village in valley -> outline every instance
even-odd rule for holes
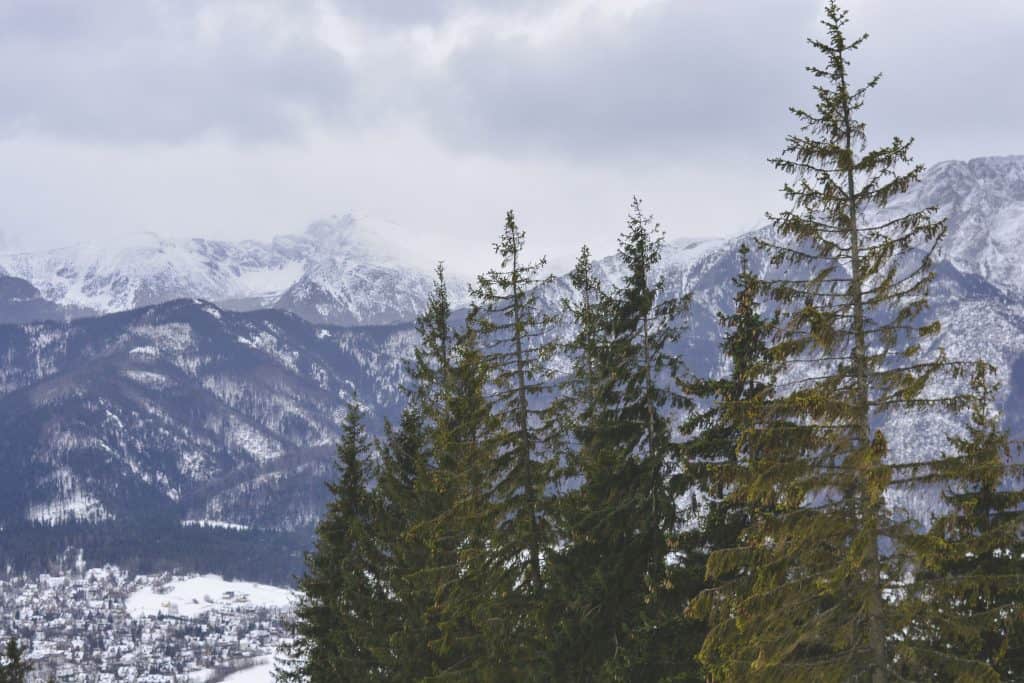
[[[288,620],[293,599],[292,591],[253,583],[227,581],[215,575],[177,576],[173,575],[133,576],[115,566],[85,569],[80,560],[76,568],[57,575],[10,575],[0,578],[0,632],[11,634],[20,640],[33,667],[29,681],[55,680],[64,683],[104,683],[123,680],[150,683],[211,683],[224,680],[229,674],[261,665],[266,669],[279,645],[288,638]]]

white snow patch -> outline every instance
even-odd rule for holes
[[[274,665],[270,662],[265,662],[254,667],[240,671],[230,675],[224,679],[223,683],[273,683],[274,679],[273,673]]]
[[[113,515],[109,513],[97,499],[74,488],[69,492],[48,502],[29,506],[26,516],[28,520],[39,523],[53,525],[71,521],[98,522],[113,519]]]
[[[248,530],[250,526],[213,519],[199,519],[197,520],[182,520],[181,525],[185,527],[215,528],[242,531]]]
[[[139,384],[156,388],[163,388],[173,383],[170,379],[163,375],[155,372],[129,369],[124,373],[127,378]]]
[[[228,581],[217,575],[209,574],[175,579],[161,586],[149,585],[131,594],[126,601],[126,611],[134,617],[155,616],[161,614],[193,618],[209,612],[232,612],[245,609],[262,608],[289,610],[295,604],[296,596],[294,591],[278,587],[242,581]]]

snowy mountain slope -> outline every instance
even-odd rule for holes
[[[316,326],[283,311],[231,313],[199,301],[183,300],[124,313],[66,323],[0,326],[0,459],[7,474],[0,483],[0,523],[28,520],[47,524],[153,516],[163,519],[215,519],[247,526],[257,521],[274,528],[291,528],[309,523],[321,502],[323,481],[346,401],[356,398],[367,405],[373,425],[397,411],[403,360],[409,354],[414,335],[407,326],[356,329]],[[262,513],[246,501],[259,497]]]
[[[151,234],[137,235],[112,246],[89,243],[38,253],[0,253],[0,269],[32,283],[46,299],[64,307],[101,315],[182,298],[201,298],[238,310],[281,308],[295,312],[312,321],[346,325],[382,324],[411,319],[423,304],[433,275],[419,267],[403,249],[393,224],[348,215],[312,224],[303,234],[275,238],[270,243],[167,239]],[[453,283],[452,291],[457,295],[466,289],[460,283]]]
[[[899,211],[928,206],[937,206],[940,214],[948,219],[949,231],[942,253],[960,270],[981,276],[1003,291],[1024,294],[1024,156],[974,158],[969,161],[950,161],[937,164],[926,172],[920,183],[892,204],[892,211]]]
[[[38,290],[32,284],[25,280],[0,274],[0,321],[19,323],[52,320],[63,320],[72,316],[74,312],[45,299]]]
[[[410,325],[349,329],[314,324],[280,311],[232,313],[207,303],[187,300],[75,322],[0,326],[0,460],[15,476],[0,482],[0,526],[17,521],[116,520],[150,514],[163,519],[225,523],[253,529],[307,530],[324,504],[323,480],[331,476],[332,447],[344,400],[356,394],[375,417],[394,416],[400,403],[401,365],[416,342]],[[984,358],[998,367],[1003,385],[1001,400],[1013,434],[1024,435],[1024,255],[1015,245],[1024,242],[1024,157],[940,163],[892,209],[913,209],[936,203],[951,222],[932,292],[932,312],[944,325],[929,353],[942,346],[954,360]],[[379,237],[354,235],[344,220],[312,227],[305,235],[277,239],[270,245],[227,245],[219,258],[210,243],[188,247],[217,261],[202,273],[223,273],[231,294],[279,303],[311,319],[409,318],[421,309],[430,277],[410,274],[395,256],[379,257]],[[673,294],[693,293],[687,331],[675,349],[695,375],[721,373],[717,312],[731,310],[739,244],[752,238],[747,235],[728,240],[682,240],[668,244],[659,270]],[[945,446],[945,435],[957,427],[953,420],[905,414],[891,416],[886,427],[896,457],[907,459]],[[274,296],[258,294],[260,268],[302,262],[302,274]],[[540,294],[553,312],[573,292],[563,276]],[[611,255],[598,261],[598,271],[607,282],[622,276]],[[914,493],[901,501],[918,514],[931,501]],[[334,248],[309,256],[313,244],[334,244]],[[764,270],[762,260],[754,253],[752,266]],[[556,334],[570,334],[564,324]]]

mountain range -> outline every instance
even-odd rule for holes
[[[292,571],[325,498],[323,480],[332,477],[331,455],[345,401],[356,399],[366,407],[374,431],[398,414],[402,401],[403,365],[417,342],[410,320],[424,307],[431,275],[398,260],[379,240],[373,222],[348,216],[316,224],[302,235],[257,242],[169,241],[150,236],[107,253],[93,246],[38,253],[0,255],[0,339],[0,464],[9,475],[0,480],[0,527],[20,535],[75,531],[58,539],[81,541],[86,529],[118,527],[131,520],[133,543],[155,525],[198,534],[211,527],[243,533],[291,535]],[[924,352],[943,350],[953,359],[986,359],[999,369],[1003,387],[999,397],[1012,433],[1024,435],[1024,156],[938,163],[887,211],[937,206],[949,225],[930,299],[944,329]],[[750,234],[731,239],[669,242],[659,268],[671,294],[693,293],[687,331],[674,349],[698,376],[722,372],[717,313],[731,308],[739,245],[752,239]],[[890,415],[887,434],[896,458],[911,459],[924,448],[942,448],[955,422],[945,417],[910,414]],[[558,278],[541,293],[553,312],[572,291],[565,278]],[[614,255],[597,262],[600,277],[613,282],[620,276]],[[902,503],[921,513],[932,501],[908,492]],[[755,255],[753,267],[769,270]]]
[[[168,239],[146,232],[108,244],[86,243],[42,252],[0,253],[0,276],[21,280],[36,288],[41,299],[62,309],[58,316],[67,319],[117,312],[183,298],[200,298],[231,310],[281,309],[294,312],[309,320],[340,325],[373,325],[412,320],[424,304],[433,274],[402,259],[403,252],[394,224],[348,214],[313,223],[301,234],[278,237],[269,242],[246,241],[234,242],[199,239]],[[31,322],[54,317],[52,310],[26,306],[14,310],[0,289],[0,318],[0,322]],[[465,303],[465,287],[456,281],[451,291]]]

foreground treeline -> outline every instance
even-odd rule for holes
[[[479,277],[468,319],[455,324],[441,268],[428,309],[417,322],[422,341],[410,366],[409,406],[377,445],[365,434],[358,407],[350,407],[338,453],[339,474],[303,578],[294,641],[279,675],[286,681],[991,681],[1024,679],[1024,527],[1022,478],[994,405],[994,370],[984,362],[951,362],[932,342],[940,326],[928,316],[927,296],[945,227],[932,210],[878,213],[919,177],[904,139],[870,149],[858,113],[877,78],[860,88],[848,83],[848,58],[862,42],[844,36],[845,13],[830,2],[815,76],[816,109],[794,111],[802,125],[773,164],[792,178],[783,189],[792,209],[772,217],[774,229],[752,244],[763,267],[753,268],[744,247],[731,310],[720,317],[724,374],[716,378],[694,378],[669,349],[686,336],[687,303],[656,276],[662,233],[635,200],[618,251],[618,273],[611,282],[598,276],[585,248],[570,276],[573,289],[557,319],[543,300],[542,262],[524,256],[524,235],[510,212],[496,248],[501,265]],[[941,414],[962,426],[934,451],[922,440],[897,460],[887,443],[887,418]],[[910,495],[932,501],[926,520],[902,507]]]

